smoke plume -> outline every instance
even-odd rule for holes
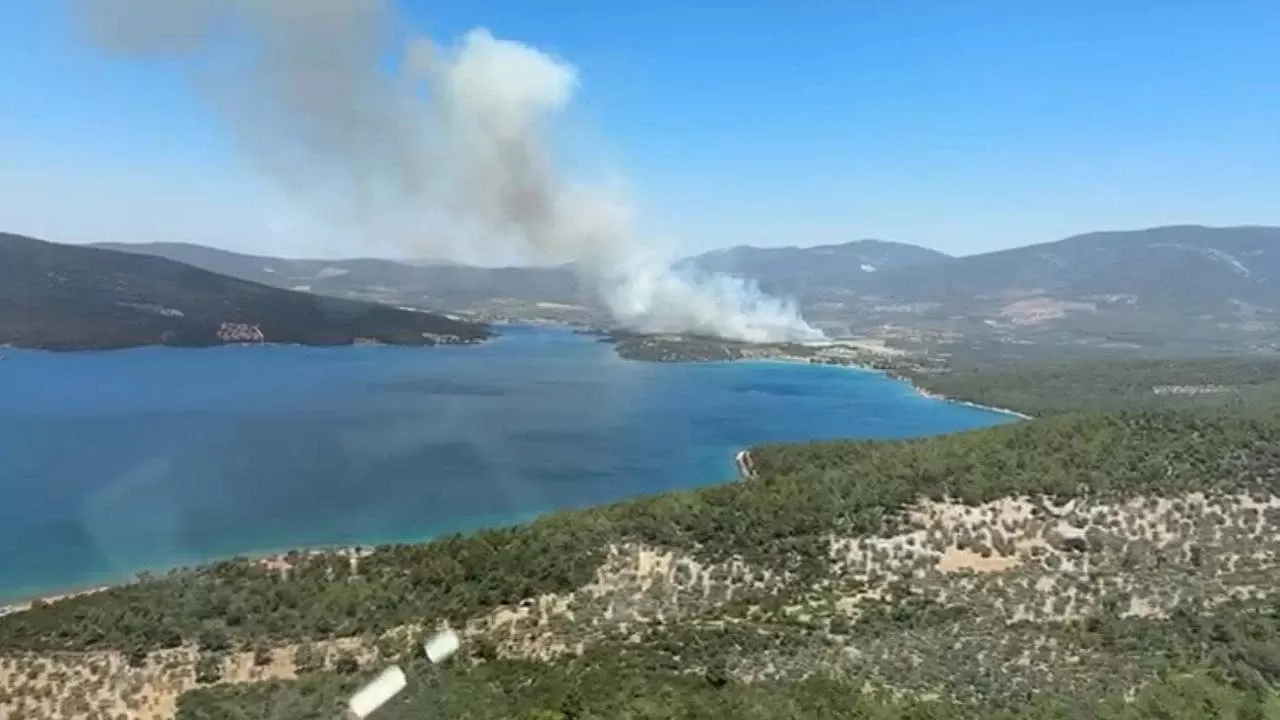
[[[653,332],[694,332],[756,342],[821,338],[790,303],[762,295],[754,285],[726,276],[698,276],[673,270],[668,258],[636,242],[629,202],[609,185],[573,183],[559,170],[551,141],[553,125],[569,105],[580,81],[573,66],[527,45],[495,38],[485,29],[472,30],[450,47],[408,32],[387,0],[77,0],[77,17],[97,48],[116,55],[163,58],[180,64],[194,86],[219,114],[249,158],[322,216],[380,237],[394,237],[419,253],[446,254],[459,240],[490,249],[517,249],[534,262],[572,262],[624,327]]]

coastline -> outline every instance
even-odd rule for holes
[[[380,549],[400,545],[426,544],[459,533],[466,535],[487,530],[529,523],[542,516],[544,511],[523,514],[516,520],[505,519],[492,523],[482,523],[466,529],[449,530],[413,538],[383,539],[359,543],[354,542],[270,548],[209,557],[188,564],[140,569],[127,578],[116,581],[104,580],[92,581],[41,592],[37,591],[5,601],[0,601],[0,618],[29,610],[41,602],[49,604],[137,584],[145,576],[160,578],[170,572],[190,571],[229,561],[244,560],[283,574],[288,574],[295,559],[322,556],[346,557],[354,566],[363,558]]]
[[[140,577],[148,573],[159,576],[170,571],[190,569],[241,558],[270,570],[287,574],[295,558],[328,555],[348,558],[354,564],[374,551],[377,546],[366,544],[321,546],[292,549],[287,551],[269,551],[259,554],[240,554],[209,560],[198,565],[177,567],[155,572],[143,570],[130,579],[118,582],[75,587],[46,594],[41,593],[0,604],[0,618],[28,611],[39,605],[48,605],[79,597],[91,595],[137,583]],[[430,542],[430,537],[422,542]]]
[[[225,348],[313,348],[326,349],[359,347],[370,348],[384,347],[422,349],[456,347],[473,347],[491,343],[501,336],[497,332],[484,337],[451,341],[439,341],[416,343],[369,341],[363,338],[355,338],[350,342],[320,344],[316,343],[264,342],[226,342],[202,344],[180,344],[150,343],[121,345],[70,347],[25,347],[8,344],[0,344],[0,349],[20,353],[43,353],[51,355],[84,355],[135,350],[167,349],[172,350],[215,350]]]
[[[429,543],[443,534],[406,540],[365,543],[302,546],[285,549],[280,547],[205,559],[195,564],[139,571],[134,576],[113,582],[107,579],[41,592],[35,592],[7,601],[0,601],[0,618],[29,610],[42,604],[50,604],[135,584],[143,574],[161,575],[172,570],[189,570],[221,562],[243,559],[283,573],[288,573],[291,559],[324,555],[349,557],[354,563],[379,547],[402,543],[408,544]],[[905,383],[917,394],[926,398],[1027,420],[1035,418],[1010,409],[987,406],[967,401],[950,398],[919,385],[911,377],[892,370],[861,363],[845,361],[835,362],[797,355],[773,355],[761,357],[738,358],[720,362],[794,363],[835,366],[845,370],[877,373]],[[749,448],[743,448],[734,454],[734,466],[737,471],[736,481],[750,481],[758,476]],[[474,343],[456,343],[462,345],[489,343],[502,339],[501,332]],[[261,347],[259,343],[236,344],[232,343],[220,347]]]
[[[778,362],[833,366],[856,371],[878,373],[907,385],[916,393],[929,399],[956,405],[1015,417],[1021,420],[1034,420],[1035,417],[1015,410],[953,398],[921,386],[916,380],[902,373],[855,362],[831,362],[818,360],[808,357],[789,355],[781,355],[767,358],[745,358],[728,362]]]
[[[909,386],[913,392],[928,399],[989,412],[1011,416],[1023,420],[1035,420],[1033,416],[1010,409],[993,406],[952,398],[928,389],[920,385],[911,377],[892,371],[857,363],[845,362],[825,362],[799,356],[774,356],[765,358],[755,358],[731,360],[726,362],[796,363],[810,365],[821,365],[837,367],[849,370],[881,374],[893,380],[901,382]],[[734,460],[738,473],[738,482],[746,482],[756,479],[756,471],[749,447],[736,452]]]
[[[98,585],[71,590],[48,595],[40,595],[0,605],[0,618],[30,610],[39,604],[52,604],[77,597],[95,594],[123,585],[123,583]]]
[[[900,380],[910,385],[915,392],[927,398],[961,406],[1012,416],[1022,420],[1034,420],[1035,417],[1012,409],[997,407],[949,397],[922,387],[908,378],[896,377]]]

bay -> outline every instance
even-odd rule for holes
[[[620,359],[609,344],[561,330],[507,327],[497,340],[478,347],[230,347],[204,350],[156,348],[62,354],[5,350],[0,376],[0,601],[127,579],[139,572],[200,563],[221,557],[315,546],[410,541],[528,519],[542,513],[734,479],[733,454],[755,443],[852,437],[899,438],[954,432],[1014,421],[1006,415],[931,399],[876,372],[778,362],[690,364],[643,363]]]

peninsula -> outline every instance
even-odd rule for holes
[[[243,343],[321,345],[380,344],[415,345],[479,343],[492,335],[487,326],[452,319],[444,315],[282,289],[230,277],[163,258],[92,247],[54,243],[20,235],[0,233],[0,346],[54,350],[112,349],[150,345],[201,347]]]
[[[738,360],[788,360],[824,364],[854,365],[893,372],[923,371],[942,367],[942,363],[927,355],[906,352],[867,340],[844,340],[803,343],[790,342],[754,343],[701,335],[640,333],[624,330],[590,330],[577,332],[600,336],[600,341],[613,344],[619,355],[626,359],[654,362],[720,362]]]

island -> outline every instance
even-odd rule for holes
[[[406,670],[409,687],[376,718],[454,717],[559,720],[594,718],[1008,718],[1273,717],[1280,708],[1280,613],[1280,418],[1266,389],[1278,381],[1240,360],[1116,366],[1049,367],[957,372],[946,377],[985,405],[1016,398],[1045,412],[1035,419],[976,431],[914,440],[820,442],[750,448],[750,479],[545,516],[530,523],[428,542],[232,559],[28,607],[0,618],[0,713],[9,718],[335,718],[346,695],[393,661]],[[434,667],[421,658],[420,640],[443,626],[458,630],[464,645],[455,663]],[[1055,398],[1067,381],[1080,384],[1075,407]]]
[[[316,345],[388,344],[405,345],[467,344],[485,341],[492,333],[487,326],[427,312],[287,290],[226,276],[163,258],[94,247],[60,244],[14,234],[0,234],[0,346],[53,350],[111,349],[152,345],[199,347],[253,343]]]

